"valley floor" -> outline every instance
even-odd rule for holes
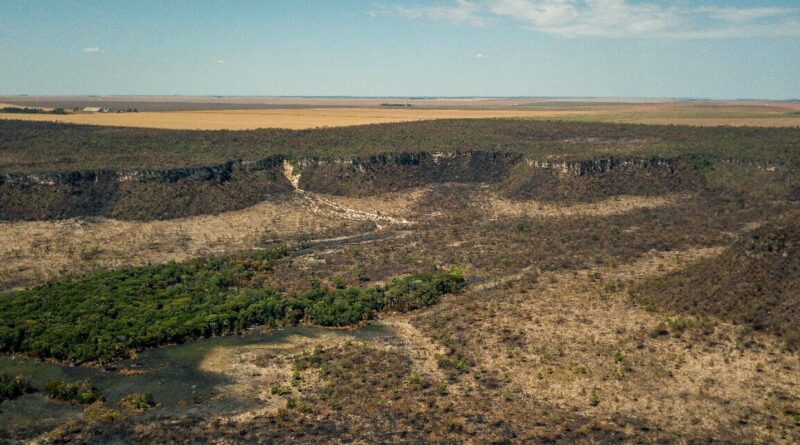
[[[375,323],[393,334],[375,339],[347,339],[340,336],[292,337],[279,344],[217,348],[202,359],[201,370],[226,377],[221,394],[257,400],[255,407],[207,416],[171,414],[141,422],[123,418],[108,422],[81,419],[40,437],[41,442],[141,441],[146,442],[412,443],[651,442],[796,443],[800,438],[800,357],[777,335],[734,322],[722,315],[685,313],[647,299],[650,283],[715,259],[768,222],[785,214],[796,214],[795,205],[783,202],[744,202],[704,191],[648,196],[617,196],[589,203],[564,204],[504,199],[488,185],[447,183],[359,198],[316,194],[300,190],[282,202],[260,204],[230,213],[151,222],[126,222],[104,219],[4,223],[0,235],[0,277],[5,288],[31,285],[63,277],[85,275],[99,266],[116,267],[184,259],[216,252],[241,251],[287,241],[296,249],[290,262],[276,266],[275,280],[300,290],[312,278],[332,287],[334,276],[352,286],[364,280],[379,284],[398,274],[462,264],[467,278],[467,288],[431,307],[404,314],[385,314]]]

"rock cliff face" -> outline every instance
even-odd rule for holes
[[[687,163],[677,159],[655,158],[609,158],[591,160],[561,161],[526,159],[524,163],[518,163],[501,185],[502,193],[510,198],[565,202],[599,199],[621,194],[636,195],[651,195],[691,190],[700,186],[697,172]]]
[[[503,180],[511,169],[523,158],[519,155],[504,153],[478,152],[418,152],[389,154],[362,158],[325,160],[317,159],[304,159],[297,162],[298,170],[300,174],[300,187],[309,191],[345,195],[365,196],[381,192],[394,191],[433,183],[452,182],[476,182],[495,183]]]
[[[559,161],[526,159],[527,166],[540,169],[551,170],[557,171],[565,175],[580,176],[587,176],[607,173],[615,169],[628,167],[632,167],[644,169],[661,169],[673,174],[678,163],[675,159],[653,158],[644,159],[642,158],[609,158],[607,159],[568,161]]]
[[[477,182],[494,184],[509,198],[568,201],[594,199],[620,194],[656,194],[686,190],[697,186],[697,176],[690,166],[676,159],[654,158],[617,158],[565,161],[530,159],[517,154],[481,152],[432,153],[405,153],[377,156],[362,159],[332,160],[306,159],[296,162],[300,176],[300,187],[311,191],[347,195],[369,195],[378,192],[393,191],[432,183],[453,182]]]
[[[99,171],[82,171],[62,173],[21,175],[0,175],[0,219],[10,220],[55,219],[83,216],[105,216],[123,219],[163,219],[202,214],[216,213],[245,207],[270,198],[277,198],[292,191],[280,172],[283,157],[272,157],[254,162],[234,161],[219,165],[193,168],[158,170]]]
[[[230,161],[220,165],[162,170],[90,171],[22,175],[18,174],[0,175],[0,220],[53,219],[81,216],[105,216],[123,219],[161,219],[226,211],[245,207],[264,200],[286,198],[295,187],[283,173],[285,161],[290,162],[299,187],[310,192],[362,196],[436,183],[452,182],[493,184],[509,198],[552,200],[586,200],[618,194],[654,194],[686,189],[697,186],[696,176],[690,167],[678,160],[657,158],[617,158],[569,161],[529,159],[518,154],[476,151],[472,152],[411,152],[339,159],[307,158],[289,160],[283,156],[275,156],[255,161]]]

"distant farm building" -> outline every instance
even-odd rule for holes
[[[97,112],[106,113],[110,111],[109,108],[105,107],[86,107],[82,110],[85,112]]]

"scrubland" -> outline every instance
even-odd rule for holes
[[[109,373],[149,372],[114,358],[165,343],[246,330],[249,325],[273,330],[292,324],[381,328],[388,334],[373,338],[343,338],[330,331],[313,337],[291,336],[280,342],[214,348],[197,364],[202,372],[221,377],[217,397],[174,407],[148,406],[143,414],[126,409],[128,402],[108,398],[55,430],[40,431],[39,442],[296,443],[653,443],[796,443],[800,438],[800,254],[799,129],[709,128],[489,120],[424,122],[308,131],[214,132],[187,133],[14,123],[4,127],[0,166],[17,175],[75,170],[84,155],[88,169],[146,168],[179,168],[280,155],[264,202],[198,214],[188,207],[172,207],[181,217],[79,215],[64,219],[9,219],[2,223],[0,279],[6,291],[1,304],[15,303],[2,325],[3,352],[92,364],[100,356]],[[138,189],[142,202],[236,182],[232,178],[186,177]],[[96,316],[112,321],[93,331],[80,301],[95,303]],[[14,188],[15,195],[36,200],[43,186]],[[162,337],[136,337],[149,318]],[[122,338],[102,329],[115,323],[130,331]],[[270,318],[251,317],[254,307],[268,307]],[[226,409],[225,400],[248,400],[246,407]],[[64,320],[87,331],[71,337]],[[60,299],[73,301],[56,310],[47,306]],[[69,183],[64,190],[93,190]],[[218,407],[210,414],[191,407]]]

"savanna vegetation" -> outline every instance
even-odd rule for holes
[[[219,380],[206,404],[216,410],[212,416],[137,387],[107,394],[124,409],[124,415],[89,416],[53,434],[51,442],[99,443],[120,441],[217,443],[221,442],[516,443],[797,443],[800,436],[800,401],[797,352],[800,239],[797,206],[800,196],[798,129],[702,128],[485,120],[425,122],[305,131],[183,132],[10,123],[0,153],[3,172],[61,171],[79,168],[85,154],[88,168],[166,168],[289,153],[290,157],[363,156],[373,164],[295,163],[304,193],[289,192],[287,201],[337,221],[355,215],[360,223],[333,233],[309,230],[296,238],[267,233],[259,246],[298,242],[297,250],[263,250],[101,272],[0,295],[0,349],[70,362],[108,362],[142,348],[243,331],[252,326],[353,326],[379,318],[359,336],[281,334],[276,342],[217,347],[202,358],[202,367]],[[580,176],[526,164],[523,154],[539,160],[639,156],[640,163]],[[140,372],[149,365],[144,356],[110,364],[107,372]],[[423,151],[475,150],[472,156],[450,158]],[[470,277],[470,286],[452,296],[440,298],[465,286],[461,269],[444,270],[447,264],[460,264]],[[46,259],[53,248],[31,241],[30,250]],[[53,222],[28,222],[32,239]],[[230,411],[231,400],[253,402],[243,413]],[[196,188],[182,193],[210,201],[219,199]],[[129,191],[140,201],[172,194]],[[232,220],[219,230],[237,230],[241,220]],[[404,221],[386,223],[385,214]],[[70,230],[92,230],[76,223]]]
[[[146,392],[140,393],[131,394],[125,397],[120,401],[120,405],[129,410],[134,411],[142,411],[157,407],[158,405],[152,392]]]
[[[612,156],[675,157],[701,154],[712,159],[732,159],[785,164],[797,163],[798,155],[794,149],[800,142],[800,128],[751,128],[695,127],[515,120],[505,119],[483,119],[479,120],[442,120],[293,131],[276,129],[244,131],[190,131],[100,127],[0,120],[0,173],[28,173],[85,170],[156,169],[215,165],[236,159],[255,160],[278,154],[290,157],[347,157],[399,152],[460,151],[483,151],[516,153],[536,158],[548,156],[563,159],[587,159]]]
[[[699,316],[715,316],[746,326],[755,331],[765,331],[777,336],[791,349],[800,348],[800,213],[795,211],[787,213],[744,236],[727,249],[723,254],[657,280],[650,281],[634,291],[634,297],[643,302],[652,304],[665,310],[688,313]]]

